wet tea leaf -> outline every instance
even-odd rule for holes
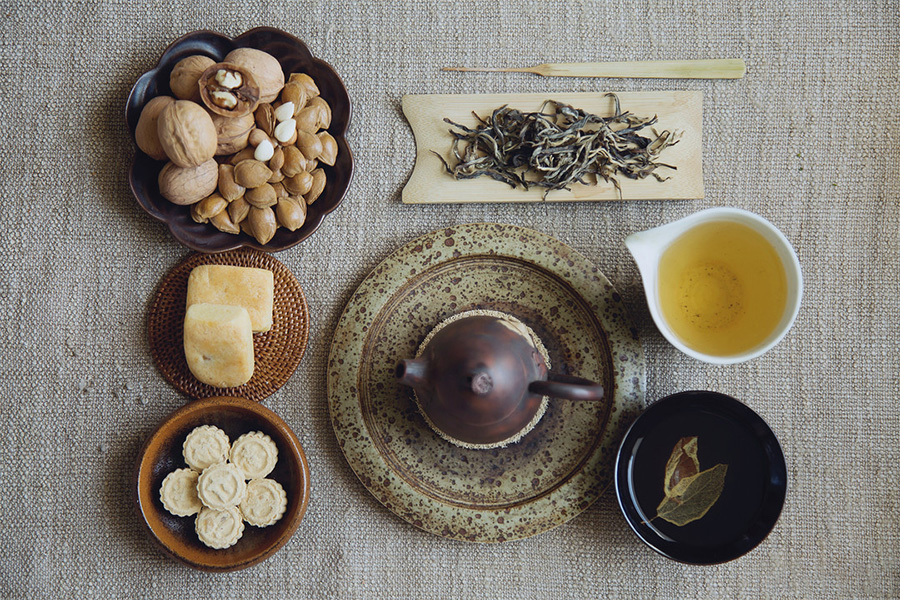
[[[666,496],[657,508],[657,516],[677,526],[682,526],[703,517],[719,498],[723,490],[727,468],[727,464],[719,464],[711,468],[681,480],[676,486],[684,490],[678,495]]]
[[[686,484],[678,485],[683,481],[699,472],[699,461],[697,455],[698,442],[697,436],[681,438],[675,445],[666,465],[664,483],[664,493],[666,497],[682,495]]]

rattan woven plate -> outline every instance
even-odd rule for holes
[[[301,361],[307,345],[309,332],[309,315],[307,303],[301,286],[289,269],[269,254],[250,249],[241,249],[219,254],[193,253],[169,272],[161,282],[149,309],[148,332],[151,353],[161,374],[177,389],[190,397],[199,399],[218,396],[237,396],[256,401],[264,400],[287,382]],[[189,274],[196,267],[205,264],[215,264],[268,269],[274,273],[273,327],[269,332],[254,334],[255,369],[252,379],[242,386],[231,388],[216,388],[202,383],[193,376],[187,365],[183,348],[183,327]]]

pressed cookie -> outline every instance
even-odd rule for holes
[[[227,460],[230,449],[230,443],[227,434],[219,428],[209,425],[205,425],[196,428],[189,433],[183,445],[183,454],[186,462],[193,470],[202,471],[214,464],[223,463]]]
[[[242,471],[246,479],[261,479],[271,473],[277,463],[278,453],[277,445],[269,436],[261,432],[256,431],[245,434],[239,437],[232,446],[230,454],[230,461]]]
[[[209,508],[223,509],[239,505],[246,495],[247,486],[242,472],[235,466],[229,463],[219,463],[209,467],[200,474],[198,481],[198,495],[202,503]]]
[[[193,515],[201,511],[202,505],[197,492],[198,472],[188,468],[182,468],[168,474],[163,481],[160,490],[160,499],[165,509],[174,515],[183,517]]]
[[[195,521],[195,530],[201,542],[214,549],[225,549],[235,544],[242,537],[244,526],[240,512],[235,506],[220,510],[204,507],[200,512]]]
[[[240,505],[240,509],[244,519],[251,525],[259,527],[265,527],[273,524],[280,520],[286,510],[287,504],[286,492],[277,481],[270,479],[253,479],[247,485],[247,495]]]

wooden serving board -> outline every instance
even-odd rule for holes
[[[602,93],[543,93],[532,94],[446,95],[407,95],[402,98],[402,107],[414,133],[417,150],[414,170],[402,193],[402,202],[415,204],[493,202],[541,202],[545,189],[536,187],[525,191],[485,177],[468,180],[457,180],[447,173],[434,151],[450,161],[453,137],[448,133],[451,126],[443,121],[445,117],[466,126],[475,126],[477,122],[472,112],[484,117],[503,104],[525,111],[538,111],[545,100],[556,100],[599,115],[612,115],[613,100]],[[642,180],[632,180],[623,176],[618,176],[624,200],[676,199],[700,199],[704,197],[702,166],[702,92],[686,91],[659,91],[655,92],[619,92],[620,108],[639,116],[658,115],[657,130],[681,130],[683,134],[679,143],[661,152],[659,161],[678,167],[675,171],[661,167],[657,172],[672,179],[661,183],[651,176]],[[616,200],[620,197],[612,184],[602,180],[596,185],[573,184],[571,191],[559,190],[550,192],[546,201],[575,201]]]

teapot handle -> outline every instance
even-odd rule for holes
[[[579,401],[600,401],[604,396],[604,390],[602,386],[592,381],[574,376],[549,373],[547,380],[536,381],[531,383],[528,388],[530,392],[540,395]]]

